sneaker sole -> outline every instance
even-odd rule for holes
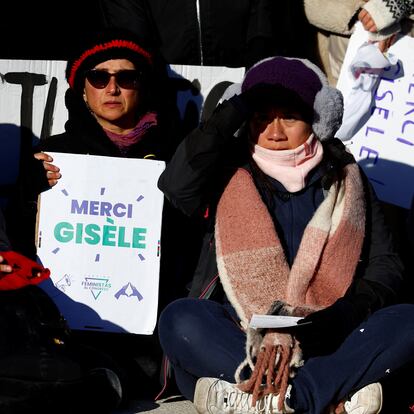
[[[212,414],[206,405],[212,385],[216,382],[207,377],[203,377],[198,380],[196,386],[193,403],[196,409],[199,414]]]

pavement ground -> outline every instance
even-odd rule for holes
[[[140,413],[163,414],[198,414],[194,407],[191,401],[184,399],[184,397],[178,395],[176,396],[171,396],[167,398],[155,401],[144,400],[132,401],[129,406],[129,407],[118,410],[113,413],[115,414],[135,414]]]

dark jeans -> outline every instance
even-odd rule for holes
[[[404,304],[389,307],[378,311],[351,333],[338,350],[331,355],[309,359],[299,370],[292,382],[290,405],[298,412],[320,414],[332,401],[338,401],[352,391],[386,377],[405,364],[414,360],[414,305]],[[159,322],[159,332],[161,344],[173,367],[178,388],[187,399],[193,400],[195,385],[199,377],[216,377],[234,383],[234,372],[245,357],[245,335],[238,325],[234,309],[229,305],[221,305],[214,301],[186,298],[177,300],[169,305],[161,314]]]
[[[177,385],[182,394],[189,400],[193,400],[194,389],[198,378],[208,376],[221,378],[230,382],[234,382],[234,373],[240,363],[245,357],[245,335],[237,324],[237,316],[233,308],[229,305],[222,305],[214,301],[185,298],[177,300],[168,305],[161,314],[159,322],[159,335],[162,348],[173,366]]]

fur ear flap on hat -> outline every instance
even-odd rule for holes
[[[342,122],[343,112],[343,95],[338,89],[330,86],[326,76],[324,74],[321,69],[306,59],[298,59],[316,73],[321,81],[322,87],[316,95],[313,106],[314,112],[314,117],[312,125],[312,128],[316,136],[321,140],[325,140],[333,137],[336,132],[339,128]]]
[[[313,109],[312,130],[320,140],[324,140],[334,137],[342,122],[343,112],[343,97],[341,92],[337,89],[330,86],[326,77],[319,67],[307,59],[276,56],[258,62],[247,71],[241,86],[243,92],[258,84],[264,84],[277,85],[298,95],[301,99],[309,108]]]
[[[314,119],[312,124],[312,128],[316,136],[321,140],[325,140],[333,137],[336,132],[339,128],[342,122],[343,110],[343,96],[339,90],[330,86],[323,86],[321,90],[316,94],[314,105]]]

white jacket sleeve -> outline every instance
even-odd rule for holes
[[[342,124],[335,136],[343,141],[351,139],[366,121],[370,113],[370,109],[373,99],[374,92],[378,86],[379,81],[385,68],[397,64],[398,59],[390,55],[385,55],[378,49],[378,44],[372,43],[364,43],[358,50],[348,69],[348,74],[352,79],[352,86],[344,96],[344,112]]]

